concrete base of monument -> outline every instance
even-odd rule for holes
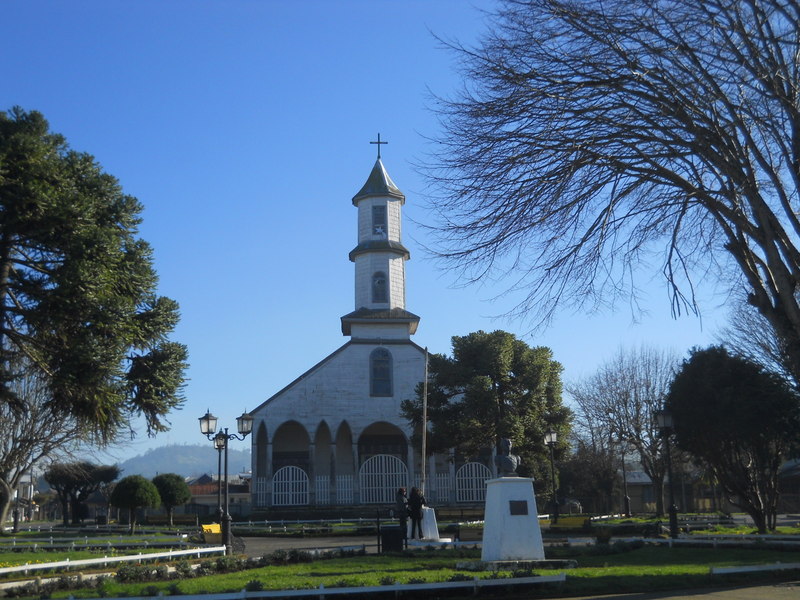
[[[529,478],[517,477],[503,477],[487,481],[484,525],[481,560],[485,563],[543,561],[545,556],[534,493],[533,480]]]

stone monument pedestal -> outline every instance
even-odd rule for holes
[[[487,481],[487,488],[481,560],[485,562],[508,561],[532,561],[545,559],[543,544],[534,494],[533,479],[521,477],[502,477]]]

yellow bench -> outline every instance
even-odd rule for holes
[[[202,525],[202,531],[204,539],[206,543],[218,544],[222,543],[222,538],[221,525],[217,523],[211,523]]]

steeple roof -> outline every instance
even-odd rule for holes
[[[357,205],[359,201],[365,198],[375,196],[385,197],[389,196],[397,199],[404,203],[405,199],[404,195],[394,183],[389,176],[380,158],[378,158],[366,182],[358,193],[352,199],[353,204]]]

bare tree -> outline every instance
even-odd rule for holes
[[[60,452],[68,452],[86,434],[86,430],[77,423],[76,419],[54,410],[40,379],[29,372],[11,384],[18,399],[18,406],[0,401],[0,523],[5,522],[12,503],[13,494],[23,474],[31,471],[33,467],[46,459],[51,460]]]
[[[800,5],[794,0],[504,0],[482,42],[475,48],[449,43],[462,60],[465,85],[460,95],[435,101],[444,128],[432,151],[431,183],[442,192],[430,201],[441,219],[432,226],[440,233],[437,250],[470,280],[505,273],[513,278],[510,288],[527,292],[517,311],[547,319],[560,306],[604,305],[621,298],[636,298],[636,274],[662,271],[669,288],[673,313],[699,310],[694,287],[698,277],[746,289],[748,300],[784,339],[794,373],[800,372],[800,304],[796,294],[800,280],[800,45]]]
[[[663,514],[663,489],[666,467],[663,449],[654,420],[654,413],[662,409],[675,370],[679,364],[678,358],[670,352],[645,347],[632,350],[620,350],[613,358],[602,364],[594,375],[565,387],[577,406],[576,421],[584,432],[590,431],[592,439],[625,441],[637,455],[644,471],[650,478],[656,488],[657,513]]]
[[[608,514],[614,510],[614,492],[617,482],[617,463],[614,446],[609,439],[596,436],[585,436],[574,431],[570,441],[572,449],[571,454],[560,462],[559,471],[559,486],[563,495],[579,500],[585,512]]]
[[[800,382],[793,371],[785,340],[778,334],[767,319],[752,306],[743,301],[733,305],[729,315],[729,325],[721,329],[716,336],[719,342],[730,350],[732,354],[740,356],[759,364],[769,371],[773,372],[797,386]]]

